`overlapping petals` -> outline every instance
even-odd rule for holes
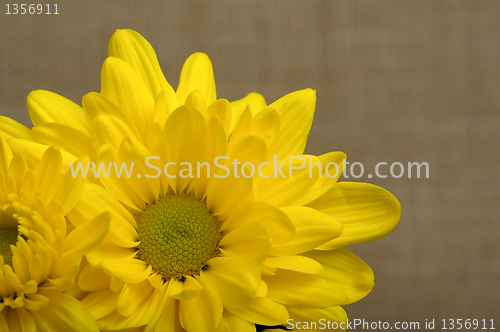
[[[255,324],[273,326],[286,324],[287,320],[308,321],[324,318],[337,322],[346,321],[346,315],[341,306],[358,301],[369,293],[373,286],[373,274],[370,268],[344,246],[377,239],[389,233],[399,221],[400,205],[393,195],[383,189],[369,184],[337,183],[345,153],[333,152],[318,156],[303,155],[313,118],[316,99],[315,91],[307,89],[291,93],[268,105],[260,94],[252,93],[239,100],[231,102],[217,97],[212,65],[206,54],[196,53],[189,57],[181,71],[179,85],[175,91],[164,77],[153,48],[142,36],[132,30],[118,30],[110,40],[107,58],[101,70],[101,92],[84,95],[82,107],[52,92],[34,91],[28,98],[28,110],[35,126],[31,132],[0,118],[0,129],[4,130],[13,151],[23,156],[27,162],[12,159],[16,165],[33,164],[46,153],[45,167],[56,167],[59,172],[67,171],[69,162],[93,162],[97,165],[134,165],[133,172],[120,176],[106,175],[106,169],[89,169],[86,182],[79,176],[80,197],[76,198],[66,184],[67,178],[40,177],[36,193],[32,190],[20,195],[19,201],[28,200],[34,205],[39,191],[52,201],[62,201],[61,194],[70,197],[70,203],[49,205],[47,209],[58,210],[70,221],[72,230],[66,238],[72,242],[62,246],[73,258],[85,254],[77,279],[79,304],[88,311],[81,320],[92,316],[103,331],[255,331]],[[216,255],[207,261],[199,272],[179,278],[166,276],[141,259],[137,252],[141,240],[138,230],[138,217],[165,196],[191,197],[203,203],[216,222],[220,236]],[[248,164],[264,166],[254,176],[245,176],[251,169]],[[242,166],[239,175],[233,172],[232,160],[238,160]],[[2,174],[20,172],[4,163]],[[50,184],[59,180],[63,189],[56,191]],[[63,307],[56,305],[48,306],[63,316]],[[34,296],[29,305],[46,305]],[[65,236],[53,232],[53,243]],[[330,176],[320,173],[331,165]],[[90,235],[92,228],[103,236]],[[199,169],[187,167],[199,164],[205,165]],[[4,147],[1,152],[8,155],[10,150]],[[30,291],[36,287],[30,284],[25,288]],[[57,154],[51,145],[63,151]],[[73,298],[67,308],[76,305]]]
[[[0,232],[2,232],[2,241],[6,240],[5,234],[14,234],[9,243],[2,243],[2,255],[0,255],[0,327],[6,331],[53,331],[57,330],[74,331],[99,331],[95,321],[86,307],[78,300],[64,292],[69,290],[75,285],[80,263],[83,256],[96,248],[101,243],[109,229],[109,214],[105,212],[96,215],[80,227],[68,227],[65,217],[79,199],[84,187],[84,179],[74,179],[69,172],[63,172],[63,156],[56,148],[48,148],[32,169],[24,157],[13,154],[5,139],[4,134],[0,131]],[[24,131],[17,125],[18,130],[14,130],[10,133],[17,136]]]

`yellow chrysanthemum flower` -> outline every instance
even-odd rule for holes
[[[87,294],[82,300],[103,330],[176,331],[256,331],[256,325],[272,326],[286,324],[288,319],[304,322],[321,318],[340,323],[347,319],[341,306],[357,301],[367,295],[373,287],[373,274],[370,268],[344,246],[381,238],[391,231],[400,219],[400,204],[387,190],[369,184],[337,182],[338,177],[320,176],[319,168],[335,162],[340,167],[345,155],[338,151],[317,157],[303,155],[315,108],[315,91],[308,89],[292,93],[269,105],[255,92],[233,103],[217,98],[212,67],[207,55],[197,53],[188,58],[182,70],[178,88],[175,92],[163,76],[154,51],[147,41],[134,31],[118,30],[110,41],[107,58],[101,71],[102,93],[90,93],[83,98],[83,108],[51,92],[34,90],[28,98],[28,107],[34,126],[31,137],[34,142],[14,138],[9,141],[14,151],[29,156],[46,145],[53,145],[79,158],[85,156],[107,167],[116,162],[117,168],[134,163],[132,176],[96,175],[68,217],[76,225],[82,225],[105,209],[112,215],[109,233],[99,248],[86,255],[88,262],[79,275],[78,284]],[[236,172],[228,173],[214,163],[218,156],[226,156],[218,162],[233,171],[233,160],[240,161]],[[263,165],[260,175],[250,176],[252,165]],[[201,170],[187,168],[198,163],[202,165]]]
[[[39,162],[31,168],[23,157],[13,155],[4,138],[10,134],[0,132],[0,331],[99,331],[95,321],[81,302],[64,292],[70,289],[76,283],[81,257],[96,247],[103,239],[109,229],[109,215],[105,212],[80,227],[67,227],[65,217],[77,202],[84,188],[84,180],[73,178],[70,172],[64,172],[63,168],[68,166],[63,161],[62,153],[53,148],[48,149]],[[18,129],[22,135],[30,135],[27,129],[4,118],[2,122],[12,124],[11,131]]]

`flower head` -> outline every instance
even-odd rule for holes
[[[73,178],[69,172],[65,173],[62,154],[54,148],[47,149],[40,161],[30,168],[24,157],[13,155],[4,137],[10,134],[0,132],[0,326],[2,331],[33,331],[37,330],[50,331],[60,330],[71,331],[98,331],[95,321],[86,308],[77,300],[64,292],[70,290],[75,284],[82,256],[96,247],[106,234],[109,226],[109,216],[105,213],[88,222],[85,226],[73,228],[67,226],[65,217],[79,199],[84,186],[84,181]],[[93,239],[85,239],[91,232]],[[22,126],[17,126],[23,133]]]
[[[317,156],[303,155],[315,108],[315,92],[309,89],[293,92],[268,105],[260,94],[253,93],[235,102],[217,98],[211,62],[205,54],[197,53],[189,57],[182,70],[179,85],[175,91],[163,76],[154,51],[147,41],[132,30],[117,30],[109,44],[108,55],[101,72],[102,92],[86,94],[81,107],[56,94],[44,91],[33,91],[28,98],[28,107],[34,126],[31,136],[35,143],[11,138],[11,146],[21,154],[40,146],[53,145],[78,158],[88,157],[98,165],[121,168],[128,176],[106,175],[104,167],[89,173],[91,183],[85,186],[82,197],[67,216],[74,225],[84,225],[104,210],[111,214],[110,230],[100,247],[85,256],[88,262],[79,273],[78,285],[87,294],[81,299],[103,330],[120,330],[136,328],[146,331],[254,331],[256,324],[270,326],[286,324],[289,318],[302,321],[320,317],[337,322],[345,321],[346,315],[341,306],[357,301],[367,295],[373,286],[373,274],[370,268],[344,246],[380,238],[390,232],[399,220],[400,205],[388,191],[370,184],[336,183],[342,169],[333,177],[320,176],[328,164],[340,166],[345,156],[341,151]],[[129,175],[122,167],[134,164]],[[251,168],[260,165],[258,174]]]

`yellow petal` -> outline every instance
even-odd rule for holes
[[[129,137],[134,139],[140,142],[142,139],[132,130],[117,118],[112,116],[104,115],[98,115],[94,120],[92,126],[92,143],[96,151],[99,151],[100,147],[105,144],[110,144],[117,149],[125,138]]]
[[[158,62],[157,57],[153,48],[148,41],[135,31],[128,29],[118,29],[111,38],[108,45],[108,56],[113,57],[120,58],[126,61],[140,76],[145,84],[148,88],[155,99],[162,90],[174,93],[172,88],[165,78]]]
[[[167,295],[175,299],[182,301],[188,301],[196,296],[203,290],[203,286],[194,278],[190,276],[184,276],[183,280],[171,279],[168,286]]]
[[[205,154],[207,139],[207,129],[205,120],[199,111],[188,106],[181,106],[170,115],[165,125],[166,143],[166,147],[168,162],[173,162],[177,164],[168,167],[168,173],[172,176],[177,176],[168,180],[172,188],[178,193],[183,191],[191,181],[190,177],[181,178],[181,171],[187,167],[184,165],[191,165],[193,178],[196,174],[196,169],[194,169],[198,162],[202,160]]]
[[[238,228],[248,223],[255,222],[261,223],[266,229],[274,244],[284,244],[290,242],[296,234],[295,228],[290,219],[284,212],[270,204],[263,202],[252,202],[243,206],[239,209],[226,220],[225,220],[221,226],[221,232],[226,233]]]
[[[218,257],[212,259],[207,262],[206,267],[202,269],[200,277],[208,283],[216,291],[220,298],[224,307],[239,308],[243,308],[251,303],[260,284],[260,271],[257,264],[252,261],[230,257]]]
[[[283,325],[288,328],[305,329],[308,327],[307,331],[312,331],[321,332],[330,329],[337,331],[346,331],[347,315],[344,309],[339,306],[333,306],[325,308],[316,308],[297,306],[288,306],[287,308],[290,314],[289,324]],[[312,322],[316,322],[316,328],[313,328]],[[320,322],[324,322],[324,326],[320,323]],[[330,328],[328,328],[328,323],[330,324]]]
[[[75,228],[65,239],[65,255],[81,255],[86,254],[98,247],[106,235],[109,228],[110,220],[110,216],[109,212],[105,211],[100,214],[100,215],[78,227]]]
[[[312,122],[314,114],[316,99],[316,92],[310,89],[306,89],[291,93],[270,104],[269,107],[274,109],[278,112],[280,119],[280,134],[274,145],[270,149],[270,155],[276,154],[279,160],[289,155],[298,156],[303,153]]]
[[[125,248],[117,245],[109,239],[105,238],[103,242],[97,249],[86,255],[86,257],[90,265],[101,268],[102,266],[107,264],[108,261],[112,261],[117,262],[133,260],[136,255],[136,248]]]
[[[193,90],[187,97],[184,104],[197,110],[205,117],[207,116],[207,105],[203,95],[197,90]]]
[[[63,124],[52,122],[47,122],[37,126],[32,129],[32,137],[34,141],[47,145],[54,146],[75,156],[80,157],[85,156],[96,157],[91,147],[91,139],[88,132],[83,132]]]
[[[11,149],[7,143],[5,139],[4,135],[0,130],[0,169],[4,175],[8,173],[9,167],[11,163],[13,156]]]
[[[50,300],[48,305],[44,310],[40,311],[30,312],[35,321],[38,329],[42,331],[60,331],[83,332],[99,331],[95,320],[89,312],[80,301],[66,294],[55,292],[44,291],[42,295],[47,296]]]
[[[151,94],[138,75],[129,64],[122,60],[117,58],[110,57],[104,62],[101,73],[101,93],[122,109],[125,113],[134,123],[138,129],[142,136],[146,134],[148,126],[152,123],[154,114],[155,102]]]
[[[118,153],[115,148],[108,144],[101,147],[97,157],[96,169],[106,170],[112,176],[106,175],[106,172],[99,172],[99,179],[105,188],[119,200],[126,205],[139,211],[144,210],[146,206],[145,202],[135,190],[135,188],[130,188],[127,179],[125,178],[127,170],[120,178],[111,173],[114,171],[121,168],[122,166],[126,166],[132,178],[136,173],[134,175],[132,164],[121,164],[118,160]],[[112,167],[116,164],[116,169]]]
[[[118,162],[122,165],[134,165],[132,176],[123,176],[120,178],[117,177],[116,181],[121,181],[126,182],[130,189],[135,191],[142,201],[151,204],[155,203],[159,195],[160,185],[160,181],[158,177],[149,178],[144,175],[147,174],[151,171],[144,161],[153,154],[138,141],[132,138],[125,138],[120,145],[118,152]]]
[[[216,99],[216,91],[212,63],[206,54],[198,52],[191,55],[186,61],[182,69],[177,90],[177,96],[180,104],[183,105],[187,97],[192,91],[197,90],[203,95],[208,105],[212,104]]]
[[[356,302],[363,298],[370,292],[374,285],[374,276],[372,271],[368,265],[363,262],[360,258],[350,251],[344,248],[332,251],[319,251],[315,250],[302,254],[313,259],[320,263],[324,268],[324,272],[318,276],[335,284],[344,291],[348,298],[346,302],[340,305],[344,305]]]
[[[188,331],[205,332],[213,332],[219,324],[222,317],[223,307],[220,299],[218,295],[211,287],[204,284],[200,278],[199,280],[204,288],[199,294],[189,301],[179,301],[179,314],[182,327]]]
[[[234,178],[231,173],[230,177],[214,178],[210,180],[207,190],[207,206],[211,214],[219,216],[227,216],[250,199],[252,195],[253,186],[253,182],[252,178],[246,178],[244,177]]]
[[[29,311],[24,308],[17,308],[14,313],[10,313],[15,315],[15,313],[19,317],[20,327],[19,331],[24,332],[34,332],[38,329],[35,322]],[[11,331],[15,331],[15,330],[11,325]],[[4,331],[8,331],[8,328],[7,330]]]
[[[289,317],[288,313],[285,306],[266,297],[256,297],[250,305],[243,309],[239,309],[227,308],[231,313],[248,321],[258,324],[271,326],[284,324]]]
[[[123,288],[118,299],[117,306],[118,312],[124,316],[128,317],[132,315],[137,309],[152,293],[154,289],[151,285],[147,279],[143,281],[138,283],[126,283]]]
[[[241,257],[252,260],[258,264],[262,263],[266,257],[271,246],[271,242],[268,234],[265,228],[262,224],[255,222],[250,222],[224,235],[219,244],[219,247],[225,255],[229,257],[233,256],[237,258]]]
[[[122,281],[127,282],[133,283],[140,282],[144,280],[151,274],[152,268],[148,265],[142,261],[135,259],[125,259],[127,260],[115,261],[107,260],[103,266],[103,267],[106,272],[121,279]]]
[[[116,310],[104,317],[99,320],[99,325],[101,329],[106,331],[111,330],[115,331],[120,330],[128,330],[132,327],[137,327],[145,325],[149,322],[151,318],[155,313],[156,308],[157,308],[160,301],[159,290],[155,289],[151,295],[143,302],[131,316],[125,317]]]
[[[218,117],[211,115],[208,119],[207,127],[208,133],[206,149],[205,155],[202,161],[210,166],[208,173],[208,166],[200,167],[200,175],[197,180],[192,182],[192,190],[194,191],[195,197],[199,200],[203,200],[206,196],[207,188],[211,178],[217,173],[217,169],[215,163],[216,158],[220,156],[227,156],[227,145],[226,134],[222,124]]]
[[[293,256],[289,256],[269,257],[265,260],[264,265],[269,266],[275,269],[282,269],[304,273],[309,274],[321,274],[324,270],[322,266],[318,261],[302,256],[295,255]]]
[[[56,193],[58,189],[62,173],[62,157],[60,151],[50,146],[46,151],[40,162],[34,167],[35,186],[47,201],[51,201]]]
[[[155,110],[153,122],[156,122],[160,124],[162,129],[163,129],[166,122],[170,114],[178,107],[178,102],[174,92],[173,98],[168,96],[164,91],[161,91],[156,100],[155,106]],[[175,105],[174,103],[175,100]]]
[[[401,210],[401,206],[395,197],[388,191],[380,187],[371,184],[359,183],[342,182],[337,184],[329,191],[324,195],[307,205],[334,217],[344,224],[344,229],[342,235],[318,248],[322,250],[330,250],[343,247],[352,244],[376,240],[383,237],[392,231],[399,221]]]
[[[229,311],[225,310],[223,314],[223,331],[228,332],[255,332],[255,325],[252,323],[238,317],[230,313]]]
[[[321,245],[339,236],[342,232],[343,225],[334,218],[328,215],[307,207],[288,207],[282,209],[288,216],[294,225],[296,230],[296,234],[293,240],[288,243],[281,245],[273,245],[269,254],[283,256],[293,255],[308,251]]]
[[[135,220],[130,212],[125,209],[105,188],[94,184],[86,184],[84,188],[84,193],[76,206],[69,212],[68,217],[74,226],[78,226],[95,217],[100,214],[102,210],[102,206],[106,206],[107,210],[110,214],[110,227],[108,235],[113,242],[123,247],[134,247],[138,245],[137,231],[135,230],[136,224]]]
[[[241,99],[231,102],[232,113],[233,112],[231,121],[230,132],[233,130],[240,117],[247,107],[249,106],[254,116],[256,114],[266,107],[266,103],[264,97],[258,93],[253,92]]]
[[[150,322],[145,328],[144,332],[162,331],[169,332],[185,331],[182,327],[180,323],[179,312],[179,301],[167,296],[163,296],[162,301],[155,314],[152,318]]]
[[[32,168],[41,160],[45,152],[49,147],[49,146],[42,144],[23,139],[17,138],[8,138],[8,143],[14,154],[18,154],[24,156],[29,166]],[[63,158],[63,171],[66,172],[69,168],[70,162],[74,162],[78,159],[71,154],[61,150],[61,154]]]
[[[95,319],[99,319],[109,314],[114,310],[115,310],[119,295],[119,293],[111,291],[109,288],[105,290],[92,292],[81,301],[90,312]]]
[[[333,152],[318,157],[310,155],[292,156],[279,161],[275,155],[269,165],[262,166],[262,171],[256,179],[259,190],[259,199],[266,201],[277,206],[304,205],[321,196],[333,186],[342,173],[342,166],[341,162],[345,159],[345,154],[341,152]],[[338,173],[334,165],[338,165]]]
[[[270,299],[286,305],[299,305],[319,308],[336,305],[346,302],[347,297],[341,289],[330,282],[313,275],[285,270],[278,270],[274,276],[263,276],[262,278],[268,286],[268,292],[267,297]]]
[[[36,90],[29,93],[27,100],[27,107],[34,126],[48,122],[55,122],[72,127],[82,132],[88,133],[89,125],[84,114],[82,107],[63,97],[52,92],[41,90]]]
[[[94,92],[90,92],[83,97],[82,102],[83,107],[84,111],[89,123],[92,123],[97,116],[101,115],[105,115],[112,116],[116,118],[121,121],[123,125],[127,126],[129,130],[133,132],[133,137],[139,137],[140,135],[137,130],[136,125],[132,122],[130,118],[119,106],[103,95],[99,93]]]
[[[81,271],[78,277],[78,285],[81,289],[85,291],[94,292],[104,290],[108,288],[110,283],[111,277],[105,273],[102,269],[95,268],[90,265],[86,265]]]
[[[63,214],[66,215],[73,209],[75,205],[80,199],[82,195],[86,181],[82,176],[78,176],[74,177],[73,173],[71,171],[67,171],[63,176],[59,186],[57,192],[54,197],[57,202],[61,202],[62,206]],[[83,159],[78,159],[77,163],[80,162],[84,163],[88,162],[88,158],[81,158]]]
[[[30,129],[27,127],[10,118],[4,116],[0,116],[0,129],[4,134],[6,139],[12,137],[28,139],[30,138]]]
[[[266,143],[267,146],[269,147],[273,146],[278,137],[280,130],[280,121],[279,114],[275,110],[270,108],[266,108],[253,117],[252,122],[252,126],[249,135],[255,135],[262,138]]]
[[[230,132],[230,126],[232,117],[231,104],[225,99],[219,99],[208,106],[207,111],[208,116],[214,115],[214,116],[218,117],[224,128],[226,135],[226,140],[229,136]]]

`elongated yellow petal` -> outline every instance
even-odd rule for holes
[[[131,119],[119,106],[103,95],[95,92],[92,92],[85,95],[82,100],[82,103],[84,111],[89,123],[92,123],[97,116],[101,115],[105,115],[112,116],[116,118],[122,122],[129,130],[133,132],[134,137],[139,137],[140,135],[135,124],[133,123]]]
[[[372,271],[369,266],[353,253],[346,249],[341,248],[333,251],[319,251],[315,250],[302,254],[319,262],[324,268],[324,272],[318,276],[335,284],[344,291],[347,296],[347,301],[340,304],[344,305],[356,302],[363,298],[370,292],[374,285],[374,276]]]
[[[339,220],[344,224],[344,230],[341,236],[319,247],[318,249],[325,250],[331,250],[353,244],[375,240],[383,237],[393,230],[399,220],[401,211],[401,207],[398,201],[391,193],[384,189],[374,185],[363,183],[342,182],[337,184],[329,191],[324,195],[308,205],[309,206],[334,217]]]
[[[187,97],[192,91],[197,90],[204,96],[208,106],[216,100],[216,91],[212,63],[206,54],[202,53],[194,53],[186,61],[182,69],[177,90],[177,96],[180,104],[183,105],[185,102]]]
[[[205,154],[207,139],[207,129],[205,120],[199,111],[188,106],[181,106],[170,115],[165,126],[166,143],[166,147],[168,162],[176,163],[167,169],[170,176],[177,176],[168,180],[174,190],[179,193],[183,191],[188,186],[190,179],[195,177],[197,169],[193,169],[197,162],[202,160]],[[181,173],[184,168],[188,174]]]
[[[239,207],[248,202],[252,196],[253,184],[252,178],[248,178],[242,177],[236,178],[231,175],[229,177],[215,178],[210,180],[207,190],[207,206],[211,214],[219,216],[223,220]],[[220,197],[226,197],[223,201]]]
[[[225,99],[219,99],[207,107],[207,112],[208,116],[214,115],[214,116],[218,117],[223,126],[226,133],[226,140],[229,136],[230,132],[230,127],[232,116],[231,104]]]
[[[93,292],[86,296],[82,301],[85,306],[90,312],[95,319],[99,319],[111,313],[116,307],[116,305],[119,295],[120,294],[109,289]]]
[[[204,288],[199,294],[189,301],[180,301],[179,306],[179,314],[182,327],[188,331],[213,332],[219,324],[222,318],[223,307],[220,299],[217,293],[209,286],[203,282],[203,278],[197,278]]]
[[[162,302],[158,308],[155,314],[152,318],[150,323],[145,328],[144,332],[161,331],[170,332],[185,331],[182,327],[180,323],[179,312],[179,301],[173,298],[167,296],[163,296]]]
[[[148,265],[142,261],[135,259],[128,259],[124,260],[118,261],[113,261],[109,260],[105,262],[104,269],[107,273],[117,277],[126,282],[134,283],[143,281],[151,274],[152,268]]]
[[[347,297],[343,291],[337,286],[330,282],[313,275],[285,270],[278,270],[275,276],[264,276],[262,277],[268,286],[268,298],[287,305],[299,305],[319,308],[336,305],[346,302]]]
[[[89,156],[95,159],[95,154],[91,147],[91,139],[88,132],[83,132],[69,126],[54,122],[47,122],[37,126],[32,129],[32,137],[34,141],[47,145],[56,147],[73,155],[78,157]]]
[[[101,93],[122,109],[125,113],[134,123],[144,138],[147,130],[153,119],[155,107],[155,100],[149,91],[133,68],[123,60],[116,58],[110,57],[104,62],[101,73]]]
[[[252,202],[245,205],[239,209],[226,220],[221,226],[221,232],[226,233],[238,228],[248,223],[254,222],[261,223],[266,229],[274,244],[284,244],[290,242],[296,234],[295,228],[290,219],[284,212],[270,204],[263,202]]]
[[[146,85],[155,99],[161,91],[168,91],[170,96],[175,92],[165,78],[159,65],[157,57],[153,48],[148,41],[135,31],[128,29],[118,29],[111,38],[108,45],[108,56],[113,57],[120,58],[124,60],[141,76],[142,80]]]
[[[42,158],[45,152],[50,146],[46,145],[19,138],[8,138],[8,143],[13,152],[16,154],[22,155],[26,160],[28,164],[31,168],[35,167]],[[71,154],[65,151],[61,151],[62,158],[63,172],[66,172],[69,168],[70,162],[74,162],[78,159]]]
[[[144,210],[146,205],[144,200],[135,190],[131,190],[125,178],[127,176],[127,172],[133,176],[137,176],[137,173],[133,173],[133,168],[130,163],[121,164],[118,160],[118,152],[115,148],[108,144],[102,146],[98,154],[95,167],[98,172],[99,170],[99,178],[104,187],[110,192],[119,200],[126,205],[139,211]],[[123,169],[124,171],[123,177],[118,178],[113,172]]]
[[[308,327],[307,331],[321,332],[330,329],[337,331],[346,331],[347,314],[343,308],[339,306],[333,306],[325,308],[315,308],[299,306],[286,306],[290,314],[290,324],[285,324],[284,326],[289,328],[304,329]],[[316,323],[315,327],[311,324],[312,322]],[[328,323],[330,324],[330,328],[328,328]],[[323,326],[320,322],[323,322]]]
[[[95,249],[103,240],[109,228],[110,218],[109,212],[105,211],[95,218],[74,229],[65,239],[65,243],[66,255],[83,255]]]
[[[243,98],[232,102],[231,103],[232,113],[233,111],[231,122],[230,131],[232,131],[236,125],[245,109],[249,106],[253,115],[257,114],[259,112],[266,107],[266,103],[264,97],[258,93],[252,92]]]
[[[35,182],[34,186],[40,191],[46,201],[51,201],[54,197],[59,187],[59,184],[61,180],[62,164],[62,156],[59,150],[52,147],[49,147],[39,163],[35,166],[34,171]]]
[[[328,215],[307,207],[287,207],[282,210],[287,214],[294,225],[296,230],[296,234],[293,240],[288,243],[281,245],[273,245],[270,252],[271,255],[287,256],[297,254],[308,251],[337,237],[342,233],[343,226],[341,222]]]
[[[255,332],[255,325],[250,322],[247,321],[238,317],[238,316],[231,314],[229,311],[225,310],[223,314],[223,331],[232,332]]]
[[[258,324],[271,326],[284,324],[289,317],[288,313],[285,306],[270,299],[265,297],[256,297],[250,305],[243,309],[238,309],[228,308],[228,310],[235,315],[249,321],[254,322]]]
[[[81,302],[70,296],[62,293],[44,291],[42,294],[50,299],[49,304],[44,310],[36,312],[31,312],[31,314],[34,319],[39,330],[44,331],[59,331],[86,332],[99,331],[95,320]]]
[[[278,112],[280,119],[280,133],[278,138],[270,150],[271,155],[277,154],[279,160],[289,155],[298,156],[302,154],[304,150],[309,132],[312,124],[316,99],[316,94],[314,90],[306,89],[291,93],[281,98],[268,106]]]
[[[111,277],[105,273],[102,269],[95,268],[90,265],[86,265],[86,266],[82,268],[79,274],[78,279],[78,285],[82,290],[92,292],[100,291],[104,290],[108,288],[110,283]]]
[[[252,260],[258,264],[262,263],[266,257],[271,246],[271,241],[265,227],[261,224],[256,222],[251,222],[224,235],[219,245],[219,247],[225,255],[229,257],[233,256],[236,258],[241,257]]]
[[[137,309],[152,293],[154,289],[151,285],[147,279],[143,281],[138,283],[126,283],[123,288],[118,299],[117,306],[117,311],[124,316],[128,317],[132,315]]]
[[[76,206],[71,211],[67,216],[73,225],[78,226],[94,218],[101,213],[103,205],[109,208],[107,210],[110,214],[110,227],[108,235],[113,242],[123,247],[130,248],[138,245],[137,232],[134,227],[136,227],[136,222],[132,215],[115,199],[103,187],[93,184],[85,184],[84,193]]]
[[[0,129],[4,134],[6,139],[12,137],[28,139],[30,138],[30,129],[27,127],[10,118],[4,116],[0,116]]]
[[[0,130],[0,170],[1,170],[3,174],[7,174],[10,166],[13,155],[11,149],[7,143],[5,139],[4,135]]]
[[[30,93],[27,98],[27,107],[34,126],[48,122],[54,122],[66,125],[74,128],[80,131],[88,133],[89,125],[84,114],[82,107],[63,97],[52,92],[41,90],[35,90]]]
[[[277,268],[287,270],[299,272],[309,274],[321,274],[324,270],[322,266],[318,261],[302,256],[295,255],[293,256],[279,256],[275,257],[271,256],[265,260],[264,265],[277,269]]]
[[[203,286],[194,278],[191,276],[185,276],[181,282],[181,280],[171,279],[168,286],[167,295],[175,299],[182,301],[188,301],[192,299],[196,296],[203,290]]]
[[[260,271],[257,264],[249,260],[239,259],[231,257],[219,257],[209,260],[206,265],[206,268],[202,269],[200,278],[204,278],[218,294],[224,307],[239,308],[243,308],[250,304],[260,284]]]

